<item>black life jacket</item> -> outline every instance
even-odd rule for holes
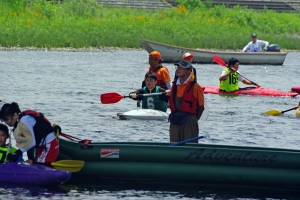
[[[42,113],[34,111],[35,110],[25,110],[19,114],[19,121],[23,116],[28,115],[33,116],[36,121],[36,123],[33,128],[34,133],[35,137],[36,145],[35,147],[37,147],[40,145],[41,141],[45,141],[46,136],[52,132],[53,132],[53,128],[50,122]],[[15,127],[15,129],[17,125],[16,123]]]

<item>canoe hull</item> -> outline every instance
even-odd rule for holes
[[[137,110],[133,110],[123,113],[118,113],[117,116],[122,120],[132,119],[149,120],[163,120],[168,119],[169,115],[169,113],[163,112],[158,110],[148,109],[135,109]]]
[[[58,185],[67,182],[71,177],[71,173],[67,171],[57,170],[42,165],[38,165],[25,163],[19,163],[16,162],[12,163],[8,163],[0,165],[0,182],[9,183],[29,185]]]
[[[266,88],[258,87],[260,88],[253,87],[255,88],[250,88],[246,90],[240,90],[232,92],[220,92],[218,86],[202,86],[203,89],[204,87],[204,93],[207,94],[211,94],[230,95],[246,95],[265,96],[287,96],[294,97],[298,95],[298,93],[292,92],[285,92],[278,90]]]
[[[160,43],[147,40],[140,40],[140,45],[149,53],[155,50],[160,52],[164,62],[169,62],[173,63],[181,60],[184,53],[188,52],[194,55],[193,62],[198,63],[212,63],[214,54],[220,57],[227,62],[230,58],[234,57],[238,58],[241,64],[261,65],[264,64],[277,65],[281,65],[284,63],[287,53],[281,52],[258,52],[254,53],[234,52],[229,52],[207,51],[194,49],[175,46]]]
[[[80,159],[85,160],[85,164],[82,170],[72,176],[76,179],[87,179],[91,178],[95,180],[108,179],[145,180],[210,183],[219,184],[224,184],[258,185],[271,186],[300,187],[300,151],[272,148],[249,147],[222,145],[196,144],[187,144],[179,146],[172,146],[168,143],[143,143],[137,142],[125,143],[93,143],[84,147],[76,143],[61,139],[60,141],[61,145],[61,159]]]

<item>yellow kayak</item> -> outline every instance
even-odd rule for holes
[[[296,110],[296,116],[299,117],[300,117],[300,108]]]

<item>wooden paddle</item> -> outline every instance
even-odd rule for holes
[[[227,66],[223,59],[215,55],[213,57],[213,61],[220,65],[224,67],[228,67]],[[247,80],[251,82],[252,84],[258,86],[256,87],[260,87],[258,84],[248,79],[244,76],[242,75],[238,72],[235,73],[237,73],[242,77]]]
[[[270,110],[264,113],[267,115],[270,115],[277,116],[289,111],[294,110],[295,110],[300,107],[300,106],[295,106],[297,107],[294,107],[290,109],[282,111],[274,110]]]
[[[105,93],[100,95],[100,100],[102,104],[111,104],[119,102],[121,99],[129,97],[130,98],[132,97],[130,96],[123,96],[115,92],[111,92],[109,93]],[[150,96],[166,94],[166,92],[162,92],[160,93],[156,93],[142,94],[136,95],[139,96]]]
[[[209,138],[210,136],[211,135],[207,134],[203,136],[196,137],[179,142],[175,143],[174,143],[168,146],[178,146],[192,141],[197,140],[204,138]]]
[[[77,172],[81,170],[85,162],[86,161],[78,160],[59,160],[61,161],[53,162],[51,163],[51,167],[52,165],[55,169],[59,170],[63,170],[71,172]]]

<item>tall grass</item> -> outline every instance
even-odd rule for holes
[[[97,4],[95,0],[67,0],[61,1],[31,0],[1,0],[0,5],[0,21],[1,33],[0,42],[1,46],[10,47],[16,46],[25,47],[31,46],[52,48],[63,47],[81,48],[86,47],[120,47],[139,48],[139,39],[146,39],[169,44],[193,48],[239,49],[249,42],[251,33],[259,34],[257,38],[278,44],[285,49],[300,49],[300,13],[279,13],[271,10],[257,11],[242,8],[238,6],[231,9],[221,6],[210,8],[203,4],[192,8],[187,8],[182,5],[176,8],[151,12],[141,9],[117,8],[106,8]]]

